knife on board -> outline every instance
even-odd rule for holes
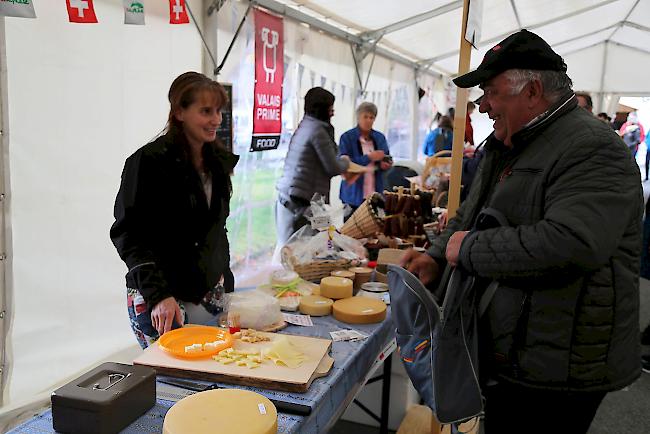
[[[215,383],[209,384],[200,383],[182,379],[170,378],[164,378],[158,377],[157,381],[161,383],[167,384],[178,387],[197,392],[200,392],[208,390],[221,389],[222,387]],[[277,400],[267,397],[274,405],[278,411],[305,416],[311,414],[312,408],[308,405]]]

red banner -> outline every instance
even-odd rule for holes
[[[94,9],[93,0],[66,0],[66,4],[70,23],[71,22],[78,23],[98,23],[95,13]]]
[[[255,25],[255,76],[254,99],[253,134],[250,151],[259,151],[276,149],[280,142],[280,135],[282,127],[281,115],[282,109],[282,90],[284,61],[283,48],[283,18],[276,17],[256,9],[254,17]]]
[[[185,24],[189,23],[189,20],[185,0],[169,0],[170,8],[170,24]]]

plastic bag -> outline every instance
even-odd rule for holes
[[[283,319],[280,308],[280,303],[276,298],[258,290],[248,290],[227,294],[227,308],[228,316],[238,316],[239,320],[239,324],[241,328],[250,328],[258,330],[263,330],[271,328],[282,323]]]
[[[296,232],[289,240],[286,246],[290,251],[293,257],[298,264],[306,264],[315,260],[332,259],[332,260],[341,259],[358,260],[366,258],[367,254],[364,245],[367,240],[365,239],[358,240],[339,233],[332,228],[326,231],[318,232],[307,225]]]

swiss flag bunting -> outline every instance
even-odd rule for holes
[[[94,9],[93,0],[66,0],[66,4],[69,18],[69,21],[75,23],[98,23],[95,13]]]
[[[170,24],[188,24],[189,22],[185,0],[169,0],[170,8]]]

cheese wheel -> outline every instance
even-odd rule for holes
[[[372,269],[367,267],[351,267],[348,271],[355,273],[354,282],[354,289],[356,290],[360,289],[363,284],[369,282],[372,274]]]
[[[336,270],[331,272],[331,276],[347,278],[353,280],[356,274],[352,271],[344,270]]]
[[[356,274],[370,274],[372,271],[372,269],[368,267],[352,267],[347,270]]]
[[[336,319],[345,323],[358,324],[366,324],[380,322],[384,320],[386,316],[386,304],[382,301],[373,298],[363,297],[353,297],[348,299],[337,300],[333,305],[333,314]]]
[[[177,402],[166,414],[163,425],[163,434],[205,434],[219,432],[234,434],[275,434],[277,430],[277,411],[274,405],[265,397],[254,392],[236,389],[221,389],[201,392],[184,398]]]
[[[326,298],[321,296],[313,295],[301,297],[299,308],[300,312],[303,314],[315,316],[321,316],[330,315],[333,303],[334,303],[332,299]]]
[[[271,278],[271,284],[275,285],[279,285],[283,286],[291,283],[299,277],[297,273],[293,271],[289,270],[277,270],[272,273]]]
[[[331,276],[321,278],[320,287],[320,294],[321,296],[333,299],[339,299],[352,297],[353,293],[353,281],[347,278]]]

